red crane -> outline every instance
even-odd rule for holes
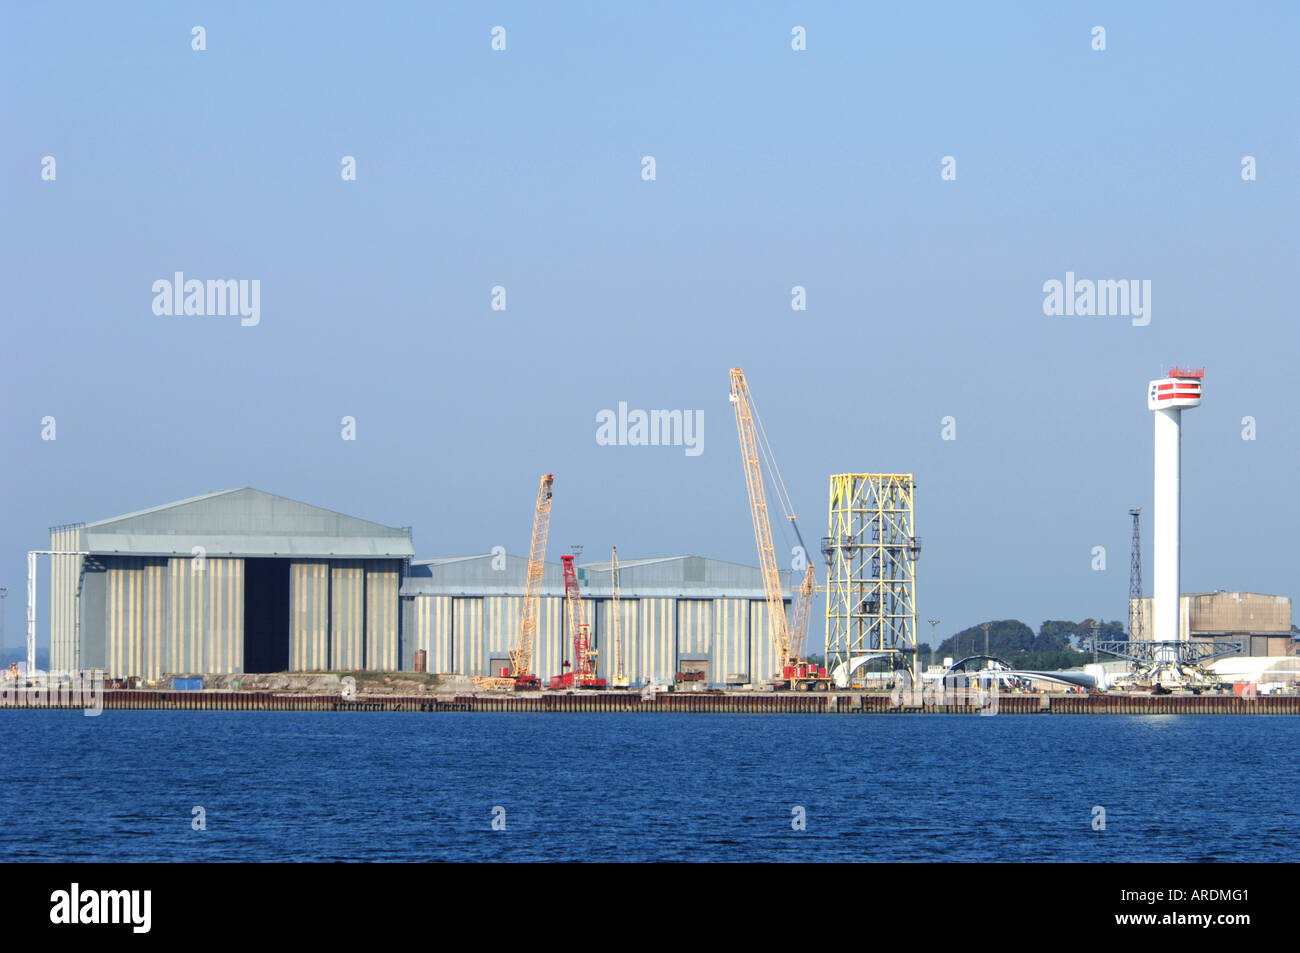
[[[590,646],[589,627],[585,619],[581,594],[573,563],[574,555],[563,555],[562,559],[564,570],[565,592],[570,627],[573,634],[574,657],[572,665],[567,661],[563,664],[567,670],[550,680],[551,689],[572,688],[606,688],[606,680],[597,676],[596,671],[597,651]]]

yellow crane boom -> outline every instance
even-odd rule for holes
[[[617,547],[613,545],[611,564],[612,597],[611,604],[611,629],[615,655],[612,685],[616,687],[629,687],[629,681],[626,670],[620,607],[620,580]]]
[[[730,397],[735,413],[757,547],[768,609],[768,621],[776,647],[778,670],[775,677],[780,678],[784,667],[796,662],[791,650],[791,638],[785,614],[784,599],[771,532],[762,469],[762,460],[754,408],[742,368],[732,368],[730,372],[731,389]]]
[[[553,474],[546,474],[541,477],[535,510],[520,628],[515,648],[509,652],[512,668],[512,676],[516,681],[530,678],[536,632],[540,607],[540,593],[544,568],[553,490]]]

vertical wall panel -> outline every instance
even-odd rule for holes
[[[396,671],[398,667],[398,602],[399,572],[397,566],[383,562],[373,562],[366,572],[366,669],[374,671]]]
[[[149,680],[156,680],[171,670],[174,661],[170,643],[172,614],[169,559],[163,558],[117,557],[112,560],[108,572],[107,601],[108,651],[107,666],[109,678],[139,676]]]
[[[676,613],[675,600],[671,598],[644,598],[639,600],[640,623],[638,644],[638,677],[642,683],[648,676],[658,683],[670,683],[674,681],[676,671],[675,642]]]
[[[453,598],[453,667],[455,672],[469,676],[486,674],[487,659],[484,652],[483,623],[483,598]]]
[[[196,597],[195,588],[195,575],[191,558],[175,557],[169,560],[170,594],[170,624],[167,636],[169,644],[169,666],[172,674],[186,675],[200,673],[201,667],[196,663],[197,617],[194,605]]]
[[[206,575],[206,615],[200,637],[202,673],[229,674],[243,672],[244,561],[240,558],[206,558],[204,571],[198,575],[202,587]]]
[[[165,674],[228,673],[242,669],[243,598],[242,561],[225,558],[208,558],[199,563],[192,557],[173,557],[168,560],[168,630],[164,635],[166,650]],[[229,650],[237,638],[239,651],[239,668],[232,667]],[[223,631],[232,621],[236,627],[233,634]],[[233,606],[238,603],[238,618],[233,618]],[[237,572],[234,563],[240,563]]]
[[[49,556],[49,623],[50,643],[49,668],[55,671],[71,671],[78,668],[78,614],[77,592],[82,566],[82,556]],[[78,552],[82,547],[82,531],[80,526],[51,531],[50,550]],[[42,558],[38,556],[38,585],[42,568],[39,563]]]
[[[724,684],[729,675],[743,675],[748,682],[750,667],[749,640],[749,601],[744,599],[731,599],[719,598],[712,603],[715,611],[715,625],[710,670],[710,680],[715,683]]]
[[[101,563],[86,566],[84,577],[80,579],[81,591],[76,608],[80,642],[76,665],[81,670],[88,671],[95,670],[106,671],[106,574]]]
[[[414,649],[423,649],[427,654],[427,669],[429,673],[444,674],[455,672],[452,648],[452,611],[453,599],[448,596],[416,596],[411,600],[412,608],[413,631],[410,636]]]
[[[364,666],[365,592],[365,564],[358,560],[334,560],[330,562],[331,574],[330,666],[332,670],[349,671],[361,670]]]
[[[626,672],[632,685],[644,682],[639,663],[640,646],[642,642],[639,625],[640,617],[639,600],[620,599],[620,614],[622,622],[622,634],[624,642],[624,661]]]
[[[290,565],[290,671],[323,671],[329,669],[330,578],[329,563],[323,560],[293,561]]]
[[[108,568],[107,597],[107,673],[109,678],[120,678],[139,672],[130,670],[128,658],[130,647],[136,639],[133,614],[132,580],[140,571],[140,560],[129,557],[113,558]]]
[[[712,643],[713,601],[700,599],[680,599],[677,603],[677,655],[690,654],[706,654],[710,652]],[[714,677],[711,671],[710,678]]]
[[[768,614],[767,605],[764,600],[750,600],[750,676],[752,681],[769,680],[778,676],[776,661],[776,652],[773,641],[774,635],[768,624]]]
[[[148,680],[157,681],[168,668],[171,658],[168,643],[170,617],[169,598],[169,561],[165,558],[151,558],[143,561],[141,585],[142,599],[142,621],[141,630],[142,668],[138,673]]]
[[[616,651],[612,618],[612,599],[604,598],[591,603],[597,607],[595,611],[599,623],[600,647],[597,670],[611,685],[616,674]],[[624,659],[624,671],[632,685],[637,683],[639,669],[637,653],[639,642],[637,627],[637,616],[638,599],[621,598],[619,604],[622,623],[622,635]]]
[[[166,639],[168,643],[168,665],[171,675],[193,675],[203,672],[203,665],[199,661],[200,620],[203,616],[204,594],[198,583],[206,578],[207,566],[200,572],[193,559],[185,556],[175,556],[167,561],[170,586],[170,623]]]
[[[540,598],[538,625],[535,640],[533,670],[542,680],[544,685],[551,677],[561,674],[564,655],[563,644],[568,628],[565,620],[566,610],[564,597],[544,596]]]
[[[486,667],[493,657],[508,657],[509,652],[516,645],[522,614],[523,597],[511,596],[485,597],[485,654],[484,663]]]

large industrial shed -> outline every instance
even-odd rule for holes
[[[1251,656],[1285,656],[1294,654],[1295,647],[1292,635],[1292,606],[1290,597],[1256,593],[1220,590],[1215,592],[1181,595],[1179,638],[1200,642],[1238,642],[1243,650],[1241,654]],[[1152,601],[1149,597],[1141,600],[1141,620],[1145,637],[1150,639],[1152,630]]]
[[[51,668],[58,670],[104,669],[110,678],[191,674],[397,668],[399,655],[399,586],[404,567],[413,555],[410,530],[380,525],[247,487],[208,494],[97,522],[56,527],[51,532],[51,550],[85,552],[85,556],[51,556]]]
[[[696,671],[705,665],[709,684],[759,681],[775,675],[776,660],[760,571],[756,568],[695,556],[620,560],[620,613],[625,645],[626,672],[633,685],[671,680],[687,660]],[[402,666],[411,669],[415,650],[427,651],[428,671],[469,675],[491,674],[508,664],[508,650],[513,647],[519,630],[527,568],[527,558],[489,554],[414,562],[402,586],[404,644]],[[572,641],[566,617],[561,563],[545,564],[541,607],[532,669],[544,680],[561,673],[564,659],[572,657]],[[614,673],[615,655],[611,625],[612,589],[609,563],[579,566],[577,572],[593,643],[598,650],[598,674],[610,679]],[[783,590],[790,592],[790,573],[781,574]]]

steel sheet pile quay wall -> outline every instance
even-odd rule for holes
[[[467,712],[739,714],[935,714],[975,715],[990,709],[975,703],[907,707],[885,694],[687,693],[660,693],[650,697],[624,692],[505,694],[446,696],[363,696],[347,701],[337,694],[296,694],[275,692],[107,690],[101,695],[104,710],[292,711],[341,712]],[[997,698],[996,715],[1300,715],[1300,696],[1148,695],[1004,695]],[[90,706],[81,701],[62,700],[34,690],[5,688],[2,707],[82,709]]]

